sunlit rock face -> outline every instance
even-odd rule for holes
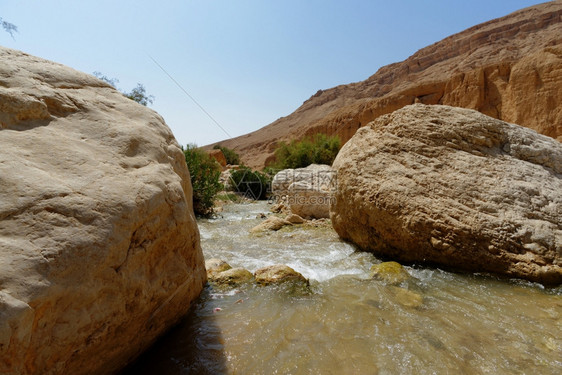
[[[304,168],[290,169],[282,170],[275,175],[272,182],[272,193],[289,208],[292,213],[304,218],[314,219],[329,218],[329,209],[333,194],[337,184],[337,176],[329,165],[316,164],[312,164]]]
[[[170,130],[157,113],[126,98],[113,88],[91,76],[61,65],[6,48],[0,50],[0,374],[62,374],[113,373],[132,359],[186,313],[192,300],[199,295],[206,278],[198,231],[191,204],[191,185],[184,157]]]
[[[485,271],[537,281],[547,284],[561,284],[562,278],[562,144],[535,131],[488,117],[476,111],[445,106],[430,106],[416,104],[382,117],[362,129],[342,148],[333,165],[338,177],[338,187],[331,211],[332,224],[340,236],[355,243],[361,248],[389,258],[410,262],[426,262],[473,271]]]

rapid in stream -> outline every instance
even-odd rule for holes
[[[266,265],[287,264],[311,280],[311,293],[288,293],[283,287],[273,286],[262,287],[251,284],[235,288],[206,287],[184,321],[161,339],[128,370],[127,374],[478,374],[562,374],[562,287],[546,289],[539,284],[475,274],[459,274],[421,266],[405,267],[411,278],[398,287],[369,279],[369,267],[382,261],[368,253],[359,252],[351,245],[341,241],[330,226],[313,227],[297,225],[262,235],[249,234],[249,230],[262,221],[257,215],[270,211],[266,202],[227,205],[218,218],[198,220],[205,259],[220,257],[234,267],[244,267],[252,272]]]

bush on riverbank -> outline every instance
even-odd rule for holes
[[[219,177],[221,173],[221,167],[209,154],[199,148],[194,144],[188,144],[186,148],[182,148],[184,153],[186,162],[190,173],[191,182],[193,190],[193,204],[194,212],[199,215],[208,215],[212,213],[215,197],[219,191],[223,189],[222,185],[219,181]]]
[[[271,184],[272,176],[268,174],[253,170],[244,166],[239,169],[233,171],[230,178],[233,187],[235,191],[242,193],[248,198],[258,200],[266,199],[268,193],[271,189]]]
[[[341,146],[341,142],[338,136],[329,136],[319,133],[312,137],[306,138],[300,141],[292,141],[289,143],[281,142],[275,152],[275,162],[273,166],[279,169],[288,169],[303,168],[313,164],[322,164],[331,165],[338,153]]]

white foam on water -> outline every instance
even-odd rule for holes
[[[234,267],[243,267],[252,272],[259,268],[275,264],[286,264],[310,279],[322,282],[340,275],[365,275],[372,261],[372,256],[365,253],[356,253],[353,246],[342,241],[338,237],[330,228],[318,228],[304,227],[296,225],[276,232],[272,232],[260,235],[251,235],[249,230],[264,220],[259,218],[259,214],[269,214],[269,207],[264,201],[245,205],[227,205],[221,214],[221,218],[209,220],[200,220],[199,224],[203,250],[206,257],[220,258],[228,262]]]

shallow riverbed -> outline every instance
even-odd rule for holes
[[[260,267],[273,264],[287,264],[311,280],[311,293],[290,294],[281,287],[259,287],[250,285],[239,288],[221,289],[207,287],[183,323],[166,335],[126,373],[133,374],[477,374],[562,374],[562,288],[545,289],[539,284],[497,278],[485,275],[458,274],[427,267],[405,267],[412,278],[397,287],[367,278],[370,266],[381,261],[370,254],[355,251],[354,247],[341,241],[330,227],[293,226],[263,235],[251,235],[248,230],[263,220],[256,217],[260,213],[268,213],[269,207],[265,202],[227,205],[220,217],[198,221],[205,258],[222,258],[235,267],[244,267],[253,272]]]

